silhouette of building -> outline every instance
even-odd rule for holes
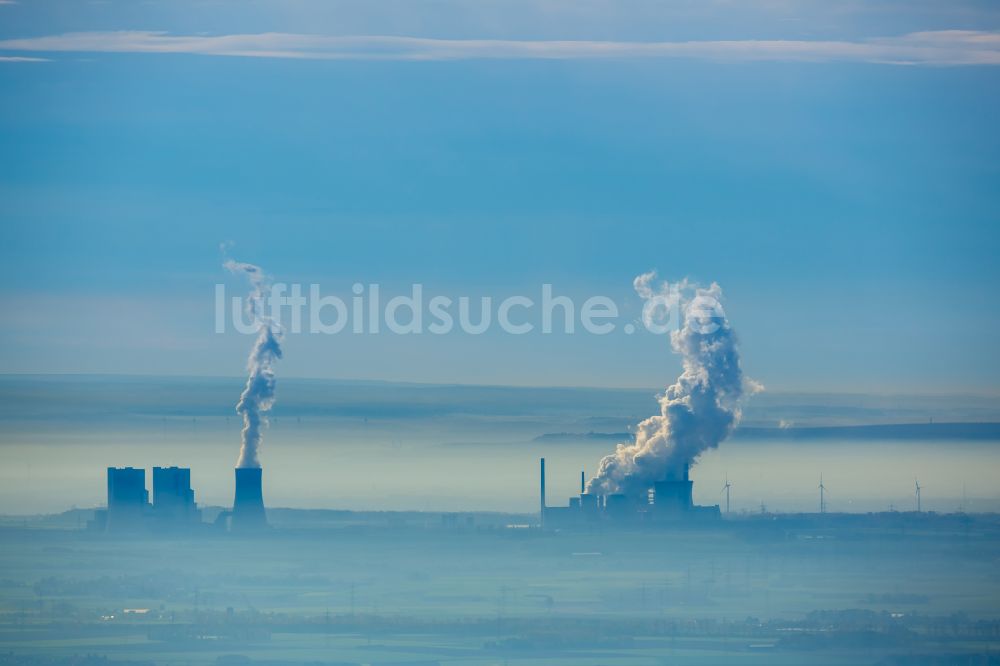
[[[675,514],[692,511],[693,505],[693,483],[689,477],[689,465],[685,463],[682,470],[673,473],[669,473],[665,479],[653,484],[652,505],[657,514]]]
[[[121,468],[109,467],[107,471],[107,512],[104,523],[107,529],[124,529],[137,527],[146,515],[149,507],[149,496],[145,483],[145,469],[128,467]]]
[[[185,524],[193,522],[200,522],[201,515],[194,498],[194,492],[191,487],[191,468],[169,467],[153,467],[153,511],[158,520],[176,524]]]

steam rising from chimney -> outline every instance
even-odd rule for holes
[[[255,321],[259,323],[259,332],[247,362],[248,378],[235,411],[243,417],[242,444],[237,468],[261,468],[258,455],[262,437],[262,431],[268,424],[267,415],[274,403],[275,379],[273,365],[276,360],[281,358],[281,327],[266,314],[265,305],[266,296],[270,290],[270,285],[261,268],[256,265],[229,260],[223,265],[232,272],[245,275],[251,284],[247,310]]]
[[[671,347],[683,360],[683,373],[658,399],[660,412],[637,425],[634,442],[618,444],[615,453],[602,459],[596,476],[588,482],[587,492],[604,495],[620,493],[642,500],[653,483],[668,478],[680,478],[685,465],[693,463],[703,451],[715,447],[728,436],[740,420],[742,397],[763,389],[760,385],[744,377],[734,333],[721,307],[722,290],[717,284],[702,288],[683,282],[670,288],[665,282],[654,290],[655,271],[636,277],[634,288],[646,302],[644,317],[648,326],[657,307],[675,313],[684,312],[681,328],[671,332]]]

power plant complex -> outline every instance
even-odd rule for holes
[[[545,458],[540,458],[540,518],[542,526],[552,528],[571,527],[601,522],[620,524],[673,524],[721,518],[719,505],[698,506],[693,503],[693,484],[689,475],[689,466],[686,462],[680,471],[653,483],[644,495],[632,496],[620,493],[604,495],[586,492],[585,475],[581,473],[580,495],[569,498],[568,506],[552,507],[546,505],[546,479]]]
[[[131,531],[145,529],[173,531],[195,528],[203,525],[202,512],[197,505],[191,483],[191,468],[171,467],[154,467],[152,471],[153,488],[152,503],[146,485],[146,470],[142,468],[124,467],[107,467],[107,508],[96,512],[90,528],[102,531]],[[218,527],[239,531],[261,530],[267,526],[262,489],[262,470],[258,468],[236,468],[235,473],[235,491],[232,511],[221,511],[214,524]]]
[[[618,493],[602,495],[585,491],[585,476],[581,473],[581,494],[570,498],[567,506],[547,506],[546,501],[546,476],[545,459],[541,457],[539,524],[542,528],[555,529],[582,527],[598,523],[624,525],[693,523],[721,518],[719,505],[698,506],[693,503],[693,483],[689,476],[689,466],[685,464],[681,472],[654,483],[645,495],[636,497]],[[144,530],[174,532],[206,527],[192,489],[190,468],[172,467],[152,467],[152,498],[146,486],[146,469],[131,467],[107,467],[107,507],[97,511],[90,527],[95,530],[113,532]],[[232,509],[220,510],[214,522],[215,528],[237,532],[254,532],[266,529],[268,525],[262,490],[262,469],[258,467],[237,467],[235,471],[235,488]]]
[[[674,523],[720,518],[719,506],[695,506],[689,466],[705,450],[717,446],[740,421],[740,401],[749,383],[743,375],[733,331],[720,309],[696,310],[671,337],[672,349],[684,357],[684,372],[658,399],[660,411],[640,422],[630,442],[618,444],[614,453],[603,457],[589,486],[582,474],[580,492],[564,507],[547,507],[545,495],[545,458],[540,459],[540,499],[539,524],[543,527],[567,527],[603,521],[619,524]],[[226,269],[246,277],[250,284],[249,307],[260,327],[247,361],[248,377],[235,409],[243,421],[232,511],[222,510],[214,524],[235,531],[254,531],[267,527],[259,452],[275,396],[275,362],[282,357],[282,327],[264,308],[271,281],[258,265],[226,260]],[[167,529],[202,525],[201,513],[195,502],[189,468],[153,467],[153,503],[146,488],[145,469],[108,467],[107,472],[107,507],[94,518],[95,527],[111,530],[157,525]],[[634,287],[646,301],[657,292],[666,293],[667,283],[655,286],[655,272],[637,276]],[[696,300],[717,303],[722,291],[714,284],[687,296],[692,305]]]

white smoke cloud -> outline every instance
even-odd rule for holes
[[[265,302],[270,285],[263,271],[256,265],[229,260],[223,265],[231,272],[245,275],[252,286],[247,305],[249,313],[255,322],[259,322],[259,332],[247,361],[248,379],[235,410],[243,417],[242,443],[237,468],[260,468],[259,450],[262,439],[262,431],[268,424],[267,414],[275,402],[275,377],[273,363],[282,356],[280,343],[282,334],[280,326],[266,313]]]
[[[683,357],[683,373],[658,399],[661,412],[637,424],[634,442],[618,444],[615,452],[601,460],[597,474],[587,484],[587,492],[605,495],[619,492],[641,500],[654,482],[681,472],[685,464],[693,463],[703,451],[715,447],[730,434],[740,420],[742,398],[763,388],[744,376],[734,333],[721,305],[722,291],[716,283],[704,289],[687,283],[654,285],[656,273],[647,273],[635,278],[635,290],[647,302],[643,317],[651,304],[657,305],[662,316],[674,311],[683,313],[683,322],[670,336],[672,350]]]

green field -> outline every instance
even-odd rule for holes
[[[155,538],[57,529],[3,528],[0,550],[0,652],[9,663],[71,664],[70,656],[99,655],[111,661],[164,664],[291,663],[406,664],[802,664],[898,663],[964,663],[958,655],[989,655],[997,643],[1000,612],[1000,528],[992,517],[958,522],[939,521],[922,529],[784,525],[744,520],[698,530],[551,532],[490,526],[451,528],[354,524],[306,530],[275,527],[265,537],[243,538],[225,534]]]

